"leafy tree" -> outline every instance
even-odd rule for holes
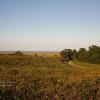
[[[67,61],[74,59],[73,58],[73,51],[70,49],[66,49],[62,51],[61,50],[60,54],[63,59]]]
[[[80,48],[78,52],[78,59],[85,59],[87,56],[87,50],[84,48]]]
[[[100,47],[95,45],[91,45],[93,46],[89,46],[88,50],[84,49],[86,48],[80,48],[78,52],[77,53],[77,57],[75,58],[82,61],[86,61],[87,62],[100,64]]]
[[[13,54],[15,55],[19,55],[19,56],[23,55],[23,53],[19,51],[17,51]]]
[[[73,51],[73,57],[76,58],[77,58],[78,54],[77,50],[75,48]]]
[[[100,63],[100,47],[98,46],[93,45],[89,47],[88,57],[88,61],[94,63]]]
[[[80,48],[79,51],[77,51],[74,49],[75,50],[67,49],[66,49],[60,52],[60,54],[63,59],[63,60],[67,60],[68,61],[74,59],[76,59],[82,61],[93,63],[100,64],[100,47],[95,45],[91,45],[93,46],[89,46],[88,50],[84,49],[86,48]]]
[[[99,48],[98,46],[94,45],[90,46],[89,47],[89,52],[93,51]]]
[[[37,55],[39,54],[35,53],[35,57],[39,56]]]

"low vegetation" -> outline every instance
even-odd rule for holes
[[[62,62],[62,58],[58,57],[60,56],[48,57],[40,56],[37,54],[32,56],[30,55],[22,55],[20,56],[16,54],[17,55],[13,55],[9,54],[10,55],[0,55],[0,100],[100,100],[100,70],[96,70],[92,69],[86,65],[85,68],[78,67],[71,65],[66,61]],[[80,63],[81,62],[73,61],[74,64],[77,64],[81,66]],[[94,65],[90,66],[93,68],[96,66]],[[98,69],[100,69],[99,66]]]

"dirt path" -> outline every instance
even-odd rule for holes
[[[82,66],[76,65],[74,62],[70,61],[69,60],[69,65],[74,67],[83,68],[81,69],[85,68]]]

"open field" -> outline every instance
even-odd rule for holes
[[[40,56],[35,57],[34,55],[24,55],[20,56],[14,55],[0,55],[0,100],[100,100],[100,65],[90,64],[74,61],[73,61],[70,66],[69,63],[65,61],[62,62],[60,57],[56,56],[41,56],[38,54]],[[76,67],[79,66],[81,67]]]
[[[40,56],[50,56],[48,57],[56,56],[57,55],[58,57],[60,52],[58,51],[21,51],[23,54],[28,55],[33,55],[38,54]],[[15,52],[16,51],[0,51],[1,56],[3,54],[11,54]]]
[[[0,100],[100,100],[100,0],[0,0]]]

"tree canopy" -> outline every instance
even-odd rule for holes
[[[66,49],[60,52],[60,54],[63,59],[68,61],[73,59],[77,59],[78,60],[87,62],[100,64],[100,47],[95,45],[91,45],[93,46],[89,46],[87,51],[85,48],[80,48],[78,51],[74,49],[75,50],[67,49]]]
[[[62,51],[61,50],[60,54],[63,59],[67,61],[74,59],[73,58],[73,51],[70,49],[66,49]]]
[[[19,56],[23,55],[23,53],[19,51],[17,51],[13,54],[15,55],[19,55]]]

